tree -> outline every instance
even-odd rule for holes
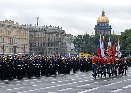
[[[122,33],[120,39],[121,48],[122,52],[126,54],[129,53],[130,55],[131,51],[131,29],[126,29],[128,30],[124,30],[126,31]]]
[[[88,34],[84,34],[86,35],[80,35],[76,36],[75,40],[74,38],[74,44],[77,51],[78,49],[78,52],[84,52],[92,54],[97,53],[97,50],[99,41],[100,35],[91,36]],[[117,43],[118,37],[117,35],[105,35],[104,38],[104,45],[105,47],[103,48],[107,49],[107,44],[109,40],[109,36],[111,39],[112,45],[115,43]]]

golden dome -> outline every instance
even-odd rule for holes
[[[104,22],[109,23],[109,21],[107,17],[105,16],[105,12],[103,10],[102,13],[101,18],[100,16],[97,20],[97,22]]]

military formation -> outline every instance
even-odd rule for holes
[[[125,74],[126,76],[126,72],[128,68],[131,64],[130,62],[131,60],[123,58],[115,58],[115,60],[113,56],[104,57],[102,58],[97,55],[92,56],[94,57],[89,58],[81,57],[82,58],[76,57],[62,57],[57,55],[53,56],[33,56],[15,55],[14,56],[8,55],[4,55],[0,56],[0,79],[3,80],[24,79],[22,78],[32,78],[34,77],[38,78],[42,76],[46,76],[46,77],[54,75],[55,76],[59,74],[66,74],[75,73],[78,71],[85,72],[93,70],[93,77],[96,79],[97,76],[102,78],[104,76],[105,78],[108,74],[109,75],[109,77],[116,75],[115,76],[122,74],[122,75]]]
[[[94,55],[92,59],[92,66],[93,74],[92,74],[95,79],[96,79],[97,76],[102,78],[104,75],[105,79],[107,75],[110,77],[112,76],[125,75],[127,74],[127,70],[130,65],[131,67],[131,60],[126,58],[127,57],[122,57],[124,58],[120,57],[119,58],[117,57],[112,56],[114,55],[110,55],[106,57],[99,57],[99,55]]]
[[[3,80],[11,80],[15,79],[30,78],[34,77],[38,78],[42,76],[46,76],[47,77],[52,75],[56,76],[58,74],[70,74],[71,70],[74,74],[75,73],[78,71],[86,72],[91,70],[92,68],[92,60],[91,58],[87,58],[81,57],[83,58],[75,57],[67,57],[67,58],[59,56],[33,56],[15,55],[14,56],[8,55],[4,55],[0,56],[0,79]]]
[[[92,68],[93,72],[92,76],[96,79],[97,76],[102,78],[104,75],[105,79],[108,74],[109,77],[114,76],[123,75],[125,74],[126,76],[128,67],[129,66],[131,65],[131,61],[130,63],[131,60],[129,58],[127,59],[126,55],[122,55],[121,51],[120,50],[119,37],[118,39],[118,43],[114,43],[112,46],[111,42],[109,37],[109,39],[108,46],[107,44],[107,49],[104,49],[104,35],[102,38],[101,35],[100,33],[99,45],[98,43],[97,55],[96,53],[92,58]]]

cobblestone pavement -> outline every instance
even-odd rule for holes
[[[92,76],[92,72],[91,71],[84,73],[86,72],[77,72],[76,74],[62,75],[63,74],[59,75],[50,77],[44,77],[44,76],[38,79],[35,78],[31,79],[25,79],[27,78],[20,80],[15,79],[17,80],[10,81],[4,80],[5,81],[0,81],[0,93],[111,93],[115,92],[120,93],[131,93],[131,68],[129,68],[126,76],[119,75],[118,77],[105,78],[101,78],[103,79],[97,78],[95,81]]]

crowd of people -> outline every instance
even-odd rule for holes
[[[5,79],[11,80],[15,79],[30,78],[34,77],[47,76],[47,77],[52,75],[63,74],[70,74],[71,70],[74,74],[75,73],[78,71],[86,72],[92,69],[92,60],[91,58],[87,58],[83,57],[82,58],[76,57],[68,57],[54,56],[29,56],[17,55],[13,56],[9,55],[3,55],[1,56],[0,57],[0,79],[3,80],[7,80]]]

